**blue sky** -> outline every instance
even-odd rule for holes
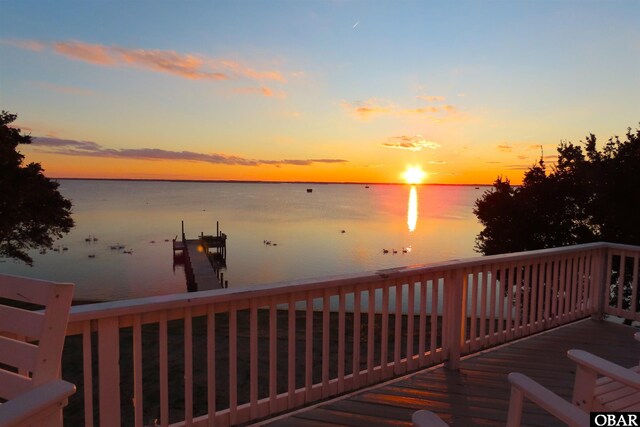
[[[54,176],[74,176],[197,179],[251,179],[394,182],[407,165],[420,165],[428,174],[428,182],[470,183],[491,181],[498,175],[507,175],[518,182],[524,169],[536,161],[541,144],[551,156],[560,140],[578,141],[591,131],[604,140],[640,122],[640,3],[636,1],[535,1],[412,2],[370,1],[213,1],[3,1],[0,19],[0,97],[3,109],[19,114],[18,124],[42,141],[25,150],[30,160],[39,161]],[[72,142],[94,143],[78,150]]]

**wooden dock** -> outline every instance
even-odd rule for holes
[[[198,291],[217,289],[221,289],[223,287],[218,278],[218,273],[214,269],[199,239],[186,240],[186,246],[189,253],[192,271],[195,277],[196,286]]]
[[[221,289],[228,286],[220,269],[226,268],[226,234],[220,232],[218,224],[215,236],[201,234],[198,239],[186,239],[184,231],[184,223],[182,223],[182,240],[176,239],[173,242],[174,265],[183,265],[184,267],[188,291],[200,291],[217,289]]]

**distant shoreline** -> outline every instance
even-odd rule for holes
[[[199,183],[220,183],[243,184],[249,183],[254,184],[297,184],[320,185],[383,185],[385,186],[410,185],[405,183],[361,182],[332,182],[310,181],[274,181],[242,180],[215,180],[163,179],[152,179],[130,178],[79,178],[57,177],[50,178],[57,181],[108,181],[131,182],[176,182]],[[440,186],[463,187],[489,187],[493,184],[458,184],[436,183],[415,184],[415,185],[426,186]]]

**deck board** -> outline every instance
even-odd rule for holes
[[[448,371],[441,367],[420,371],[381,386],[371,388],[306,409],[295,412],[287,417],[263,423],[272,427],[303,426],[410,426],[411,413],[419,409],[433,410],[451,426],[505,426],[510,390],[506,374],[516,371],[527,375],[566,399],[571,397],[576,365],[566,357],[567,350],[574,348],[582,349],[626,367],[637,365],[640,358],[640,344],[632,338],[636,328],[603,321],[587,319],[465,358],[459,371]],[[531,403],[526,401],[522,425],[533,426],[557,426],[564,425]]]

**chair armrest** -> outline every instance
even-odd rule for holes
[[[57,410],[61,410],[67,403],[68,397],[74,393],[76,389],[75,385],[62,380],[53,380],[36,387],[9,400],[0,406],[0,426],[7,427],[25,425],[37,420],[37,417]]]
[[[568,357],[577,363],[581,367],[596,372],[598,375],[605,376],[633,388],[640,390],[640,374],[604,359],[582,350],[573,349],[568,351]]]
[[[589,426],[589,414],[583,411],[528,377],[520,373],[515,372],[508,374],[508,379],[513,388],[520,391],[525,397],[552,415],[570,426]]]
[[[413,413],[412,417],[413,427],[450,427],[445,422],[434,413],[430,411],[424,410],[420,410]]]
[[[638,332],[634,334],[634,338],[636,341],[640,341],[640,332]]]

